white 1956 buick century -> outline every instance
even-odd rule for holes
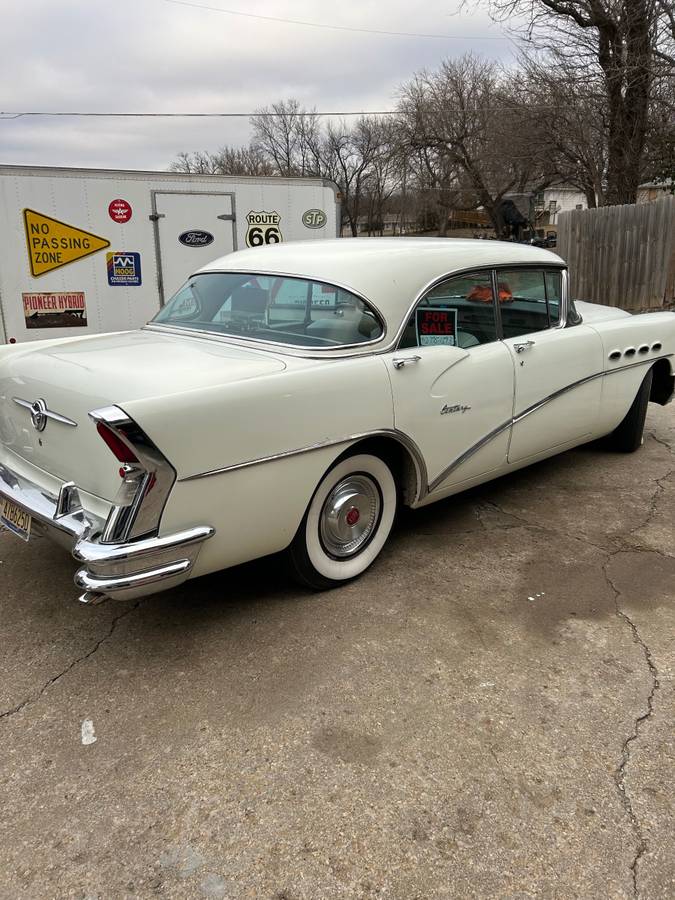
[[[139,597],[202,575],[285,549],[296,577],[311,588],[329,588],[359,575],[376,559],[388,536],[399,503],[417,508],[603,435],[617,452],[640,447],[647,402],[668,403],[674,390],[675,315],[667,312],[632,316],[617,309],[570,301],[565,263],[552,252],[500,242],[393,238],[289,243],[232,253],[197,272],[145,328],[132,332],[0,347],[0,522],[26,541],[41,532],[69,547],[80,566],[75,576],[84,603]]]

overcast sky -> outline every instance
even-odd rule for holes
[[[195,4],[263,15],[363,28],[451,35],[457,39],[431,39],[352,33],[244,18],[159,0],[24,0],[18,3],[1,0],[3,47],[0,63],[0,111],[246,112],[291,96],[318,110],[381,110],[393,108],[399,85],[418,69],[436,67],[442,59],[472,51],[508,62],[512,55],[510,43],[484,12],[485,6],[456,14],[460,0],[427,0],[423,5],[404,0],[342,0],[334,5],[298,0],[194,0]],[[0,162],[13,164],[165,169],[180,151],[215,150],[222,145],[246,143],[251,135],[248,120],[22,118],[0,121]]]

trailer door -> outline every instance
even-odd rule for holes
[[[236,249],[235,212],[234,193],[175,191],[152,191],[153,216],[157,246],[160,297],[162,305],[174,294],[192,273],[211,261]]]

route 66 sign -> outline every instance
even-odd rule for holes
[[[281,242],[283,238],[279,225],[280,225],[281,216],[275,211],[270,212],[266,211],[251,211],[246,216],[248,227],[246,234],[245,240],[247,247],[254,247]]]

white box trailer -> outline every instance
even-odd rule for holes
[[[284,241],[336,237],[340,229],[339,193],[335,184],[322,178],[240,177],[155,172],[0,166],[0,343],[134,329],[148,321],[193,272],[212,259],[244,247]]]

